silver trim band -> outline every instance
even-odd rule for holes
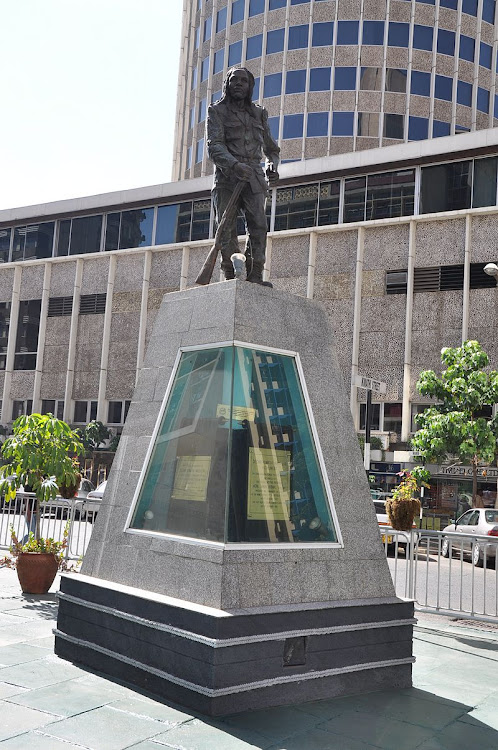
[[[405,625],[413,625],[418,621],[414,618],[372,622],[333,626],[322,628],[313,628],[270,633],[219,640],[198,634],[166,624],[157,622],[121,611],[114,608],[87,601],[60,591],[57,594],[57,598],[94,610],[109,614],[124,620],[206,645],[212,648],[219,648],[256,643],[281,640],[301,636],[317,636],[345,632],[378,629],[386,627],[399,627]]]
[[[405,665],[415,663],[415,657],[411,657],[358,664],[351,666],[290,675],[236,685],[224,688],[213,689],[198,685],[151,666],[143,664],[135,660],[84,640],[65,634],[54,628],[54,635],[73,644],[87,648],[137,668],[192,691],[199,693],[211,698],[220,697],[278,685],[328,677],[378,668]]]

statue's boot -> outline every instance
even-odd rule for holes
[[[271,288],[274,286],[268,281],[264,281],[262,277],[262,270],[253,268],[251,272],[246,276],[246,281],[253,283],[257,283],[257,284]]]

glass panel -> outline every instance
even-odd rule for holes
[[[474,160],[473,202],[472,203],[473,207],[492,206],[496,205],[497,171],[498,157],[492,157],[490,158]]]
[[[337,45],[356,45],[358,42],[358,37],[359,21],[338,21],[337,36]]]
[[[413,169],[405,171],[393,172],[368,176],[368,182],[366,212],[366,219],[369,220],[409,215],[414,213],[414,201],[415,173]]]
[[[219,542],[263,543],[337,541],[294,357],[237,347],[224,348],[183,353],[147,469],[131,524],[132,528],[162,532]]]
[[[490,100],[489,91],[486,90],[478,86],[477,97],[477,103],[476,105],[478,110],[485,113],[489,113],[489,102]]]
[[[310,76],[309,91],[330,91],[331,73],[331,67],[326,67],[324,68],[314,68],[310,70]]]
[[[404,69],[398,69],[388,68],[386,71],[386,78],[385,91],[405,93],[407,85],[407,71]]]
[[[26,232],[26,226],[22,227],[14,227],[14,234],[12,252],[12,261],[16,261],[24,259],[24,252]]]
[[[196,240],[207,239],[209,236],[210,214],[211,210],[211,199],[193,201],[192,229],[191,236],[191,240]]]
[[[264,98],[267,98],[281,95],[282,81],[282,73],[276,73],[264,76]]]
[[[70,254],[73,255],[84,253],[100,252],[100,248],[102,227],[102,215],[92,216],[72,219],[72,223],[70,247]]]
[[[216,32],[222,31],[226,28],[227,16],[227,9],[228,8],[224,7],[217,12],[216,28]]]
[[[309,27],[306,23],[306,25],[293,26],[289,27],[288,48],[290,50],[295,49],[306,48],[308,45]]]
[[[317,183],[291,188],[283,188],[277,190],[276,204],[275,227],[275,231],[313,226],[316,224],[316,214],[318,203],[318,183]]]
[[[359,178],[348,179],[345,181],[344,202],[344,222],[364,221],[366,180],[364,176]]]
[[[209,65],[210,59],[211,58],[207,57],[202,60],[201,67],[201,75],[200,79],[202,83],[204,81],[208,78],[209,72]]]
[[[422,168],[421,205],[421,213],[430,213],[440,211],[457,210],[470,207],[471,191],[471,160]]]
[[[266,53],[270,54],[278,52],[283,51],[284,47],[284,28],[278,29],[267,32],[267,46]]]
[[[213,68],[213,74],[223,71],[224,57],[224,47],[223,49],[216,51],[214,55]],[[213,101],[217,101],[214,98]]]
[[[34,370],[36,363],[36,355],[38,344],[41,304],[41,300],[28,300],[19,302],[19,314],[16,339],[14,370]]]
[[[262,45],[263,35],[259,33],[258,35],[247,38],[246,58],[247,60],[256,58],[261,56],[262,52]]]
[[[210,16],[205,19],[204,24],[204,29],[203,40],[204,42],[211,38],[212,24],[212,17]]]
[[[439,28],[438,32],[437,41],[437,52],[453,56],[455,49],[455,32]]]
[[[465,35],[461,34],[460,37],[459,58],[472,62],[474,61],[475,47],[475,40],[472,38]]]
[[[425,26],[414,24],[413,43],[413,47],[416,49],[432,51],[433,41],[433,27]]]
[[[433,137],[435,138],[450,135],[450,124],[442,121],[434,120],[433,123]]]
[[[270,12],[272,10],[281,8],[286,6],[287,4],[287,0],[269,0],[269,8]]]
[[[372,403],[371,406],[372,407],[371,414],[371,429],[378,431],[380,430],[380,403]],[[366,403],[360,403],[360,417],[359,430],[365,430],[366,418]]]
[[[305,91],[306,85],[306,72],[305,68],[300,70],[288,71],[286,75],[286,82],[285,93],[287,94],[300,93]]]
[[[88,401],[75,401],[74,410],[74,423],[87,423],[87,413]]]
[[[6,366],[6,358],[10,321],[11,302],[0,302],[0,370],[4,370]]]
[[[453,79],[449,77],[440,75],[435,75],[435,98],[448,101],[452,100]]]
[[[332,129],[332,136],[353,136],[354,112],[333,112]]]
[[[146,209],[139,209],[122,212],[120,236],[120,249],[124,249],[145,246],[150,246],[152,243],[152,231],[154,208],[148,208]]]
[[[36,225],[28,225],[26,228],[26,239],[24,253],[24,259],[37,258],[47,258],[52,257],[54,230],[55,225],[53,221]]]
[[[457,103],[470,107],[472,102],[472,84],[459,80],[458,79],[457,86]]]
[[[360,73],[360,90],[381,91],[382,89],[382,68],[376,67],[362,67]]]
[[[59,223],[59,227],[57,249],[57,256],[63,256],[68,254],[69,248],[70,235],[71,227],[71,220],[60,220]]]
[[[55,415],[55,410],[56,404],[55,400],[44,400],[46,399],[42,400],[42,404],[41,413],[45,415],[46,414],[50,414]]]
[[[333,41],[333,22],[325,22],[321,23],[314,23],[312,29],[312,46],[315,47],[332,45]]]
[[[244,14],[244,8],[245,0],[235,0],[232,5],[231,24],[237,23],[243,20]]]
[[[302,137],[303,133],[304,114],[294,114],[292,115],[284,115],[283,139],[289,139]]]
[[[494,24],[495,16],[495,0],[483,0],[482,19],[490,24]]]
[[[423,117],[409,116],[408,140],[420,140],[427,139],[428,135],[428,119]]]
[[[97,416],[97,410],[98,402],[96,401],[91,401],[90,404],[90,420],[88,421],[92,421],[96,420]]]
[[[109,401],[108,408],[108,418],[107,420],[109,424],[121,424],[123,401]]]
[[[9,262],[9,255],[11,235],[11,228],[5,229],[0,229],[0,262]]]
[[[320,112],[316,113],[309,113],[307,119],[307,137],[313,137],[326,136],[328,132],[328,122],[329,116],[328,112]]]
[[[324,182],[320,183],[318,225],[322,226],[332,224],[337,224],[339,220],[339,207],[340,185],[340,180],[329,182]]]
[[[183,353],[149,463],[131,526],[140,529],[160,531],[219,542],[224,542],[225,512],[228,466],[228,451],[231,427],[229,419],[221,419],[222,411],[229,416],[232,387],[233,347]]]
[[[242,41],[237,41],[229,46],[228,61],[228,66],[230,67],[237,64],[241,63],[242,49]]]
[[[356,86],[356,67],[339,67],[341,66],[335,68],[334,83],[334,90],[355,90]]]
[[[388,33],[388,46],[401,47],[407,48],[409,44],[409,24],[400,22],[389,22]]]
[[[191,206],[193,204],[189,203],[165,205],[158,208],[156,233],[155,244],[159,245],[177,242],[186,241],[190,240]]]
[[[477,16],[477,8],[478,4],[477,0],[463,0],[462,5],[462,12],[473,16]]]
[[[480,55],[479,64],[484,67],[491,69],[492,65],[492,54],[493,48],[489,45],[481,41],[480,46]]]
[[[386,138],[403,139],[404,135],[404,115],[386,113],[384,116],[383,134]]]
[[[430,73],[423,72],[419,71],[412,71],[411,78],[411,94],[414,94],[424,96],[430,96]]]
[[[121,215],[118,211],[117,213],[108,214],[106,220],[105,247],[105,251],[117,250],[119,246],[119,234]]]
[[[294,357],[237,347],[235,353],[233,392],[233,407],[231,417],[231,460],[227,542],[332,542],[337,540],[297,370]]]
[[[264,13],[265,5],[265,0],[250,0],[249,5],[249,17],[250,17]]]
[[[358,125],[357,136],[369,136],[378,137],[379,133],[379,113],[370,113],[358,112]]]
[[[384,21],[375,21],[365,20],[363,23],[363,30],[362,45],[383,45],[384,31]]]
[[[391,432],[396,433],[397,438],[399,441],[401,437],[402,403],[384,403],[384,419],[383,430],[386,432]]]

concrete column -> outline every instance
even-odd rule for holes
[[[44,355],[49,300],[51,279],[52,263],[45,263],[44,276],[39,325],[38,344],[33,387],[33,404],[32,409],[33,413],[40,413],[41,409],[41,399],[40,397]]]
[[[408,264],[406,305],[405,320],[405,338],[404,357],[403,380],[402,415],[401,436],[402,442],[406,442],[409,438],[411,426],[411,410],[410,393],[412,369],[412,331],[413,309],[414,277],[416,234],[417,223],[411,220],[409,228],[409,239]]]
[[[110,255],[108,277],[106,293],[106,304],[104,318],[104,324],[99,381],[99,388],[97,410],[97,420],[103,422],[107,422],[106,405],[106,391],[108,364],[110,336],[112,313],[113,293],[117,261],[116,255]]]
[[[190,247],[185,246],[182,251],[182,260],[180,282],[180,291],[184,291],[187,287],[189,263]],[[144,271],[144,279],[145,277],[145,269]],[[149,272],[150,274],[150,267]]]
[[[81,290],[83,267],[83,259],[77,259],[76,264],[73,292],[73,300],[68,347],[68,355],[66,377],[63,419],[67,422],[73,421],[74,401],[72,397],[73,390],[76,348]]]
[[[19,313],[20,290],[22,270],[20,266],[16,266],[14,272],[14,276],[11,300],[10,318],[4,383],[2,399],[2,422],[6,423],[11,421],[12,413],[12,400],[10,396],[12,375],[14,364],[15,350]]]
[[[307,288],[307,297],[312,299],[314,295],[315,267],[316,263],[317,232],[311,231],[309,235],[309,252],[308,265]]]
[[[147,323],[148,311],[148,297],[149,291],[152,254],[152,250],[147,250],[144,254],[144,265],[142,287],[141,307],[138,340],[137,357],[136,380],[143,364],[145,352],[145,344]],[[183,271],[183,259],[182,261],[182,273]],[[182,288],[180,280],[180,289]]]
[[[465,237],[464,262],[463,296],[462,305],[462,343],[468,339],[469,313],[470,299],[470,274],[471,252],[471,246],[472,218],[470,214],[466,214]]]
[[[361,324],[362,277],[363,273],[364,245],[364,238],[365,230],[362,226],[358,228],[357,243],[357,253],[355,275],[354,308],[353,319],[353,332],[352,355],[351,378],[350,406],[356,431],[359,429],[359,413],[357,407],[357,387],[355,384],[355,378],[358,373],[359,351],[359,343]]]

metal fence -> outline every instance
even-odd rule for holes
[[[498,537],[466,535],[464,540],[461,534],[419,529],[409,532],[398,532],[384,525],[382,531],[387,558],[397,595],[415,600],[417,609],[425,611],[476,617],[498,623],[498,568],[495,563],[498,552]],[[70,522],[68,547],[65,554],[68,560],[76,561],[84,555],[89,542],[93,526],[93,517],[82,515],[78,498],[66,501],[59,498],[41,506],[40,528],[42,536],[62,540],[66,523]],[[24,495],[0,508],[0,548],[8,550],[10,543],[10,530],[12,526],[20,541],[29,533],[29,523],[26,504],[30,497]],[[472,563],[478,545],[480,554],[479,568]]]

